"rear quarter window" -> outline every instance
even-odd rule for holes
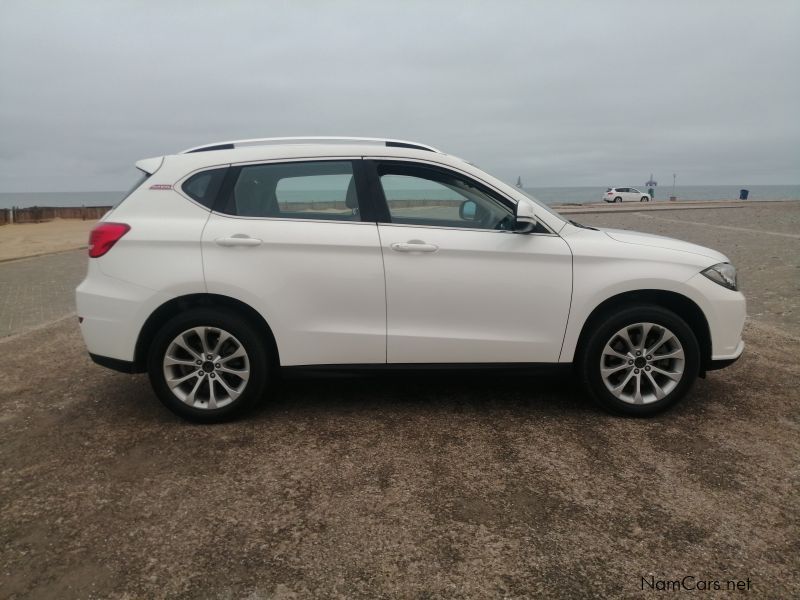
[[[216,198],[227,170],[227,166],[223,168],[214,169],[199,172],[193,175],[182,184],[181,189],[191,198],[207,208],[211,209]]]

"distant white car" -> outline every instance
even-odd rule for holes
[[[608,188],[602,199],[605,201],[610,203],[614,202],[633,201],[648,202],[652,199],[650,195],[635,188]]]
[[[148,372],[156,395],[173,411],[192,420],[211,422],[231,417],[259,400],[280,372],[358,372],[497,368],[495,382],[509,369],[573,370],[587,392],[609,411],[640,416],[656,414],[685,396],[697,376],[733,363],[743,352],[741,336],[746,310],[733,265],[718,251],[665,237],[582,226],[462,160],[422,144],[394,140],[347,138],[282,138],[216,143],[135,163],[143,173],[141,184],[93,229],[90,240],[88,274],[76,291],[80,328],[93,361],[124,372]],[[536,395],[537,379],[519,391]]]

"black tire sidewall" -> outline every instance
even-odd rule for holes
[[[620,203],[622,202],[622,198],[620,197],[616,197],[614,200],[615,203]]]
[[[649,416],[660,412],[672,406],[684,397],[696,380],[700,369],[700,348],[695,335],[687,323],[672,311],[655,305],[627,307],[607,315],[589,336],[581,352],[578,365],[582,382],[593,399],[606,409],[617,414],[636,416]],[[600,371],[600,359],[603,348],[612,335],[624,327],[638,322],[649,322],[665,326],[677,336],[684,350],[685,360],[683,377],[676,387],[665,398],[649,404],[635,405],[624,402],[615,397],[605,386]]]
[[[264,342],[258,334],[256,329],[250,322],[236,314],[229,311],[215,309],[198,308],[188,310],[167,322],[159,331],[152,342],[148,356],[148,372],[151,384],[156,394],[164,405],[176,414],[191,421],[207,423],[227,421],[253,405],[263,397],[270,374],[270,365]],[[250,364],[250,378],[244,391],[238,398],[224,407],[212,411],[194,408],[184,403],[173,394],[166,382],[163,372],[163,357],[171,341],[182,332],[197,326],[217,327],[225,330],[237,338],[247,352]]]

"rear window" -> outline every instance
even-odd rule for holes
[[[185,181],[182,186],[182,190],[190,197],[207,208],[211,209],[218,193],[226,172],[227,172],[227,167],[204,171],[195,174]]]
[[[308,162],[274,163],[241,166],[235,183],[226,198],[225,204],[217,209],[222,212],[233,215],[250,217],[350,221],[360,221],[360,215],[352,161],[313,161]]]
[[[131,187],[127,190],[119,201],[114,204],[112,210],[118,207],[142,185],[151,175],[143,171],[138,171],[138,175],[136,180]]]

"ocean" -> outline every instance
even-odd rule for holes
[[[0,208],[42,206],[112,206],[119,202],[126,192],[120,191],[107,191],[105,192],[52,192],[0,193]],[[718,185],[714,186],[676,186],[675,195],[682,200],[729,200],[738,198],[740,189],[744,188],[750,191],[749,200],[754,201],[779,200],[800,200],[800,185],[763,185],[743,186]],[[525,189],[547,205],[574,203],[593,203],[600,202],[606,188],[601,186],[587,186],[583,187],[526,187]],[[668,200],[672,192],[672,187],[655,187],[655,201]],[[636,189],[647,191],[643,186]]]

